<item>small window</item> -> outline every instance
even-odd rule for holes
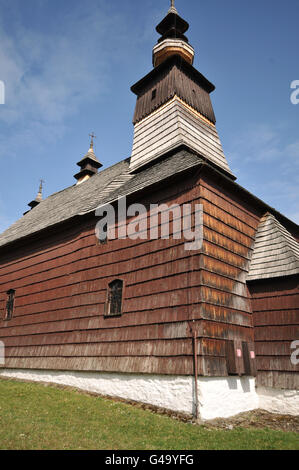
[[[108,296],[106,308],[106,315],[108,316],[112,316],[121,315],[122,311],[122,303],[123,285],[123,281],[119,280],[114,280],[109,284],[108,289]]]
[[[7,292],[7,295],[6,312],[5,320],[11,320],[13,314],[14,308],[15,294],[15,290],[12,289]]]
[[[152,100],[154,100],[155,99],[157,94],[157,90],[155,88],[152,92]]]

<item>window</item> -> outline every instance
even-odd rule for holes
[[[106,309],[106,315],[108,316],[112,316],[121,315],[122,311],[122,301],[123,285],[123,281],[121,280],[114,280],[109,284],[108,289],[108,295]]]
[[[13,314],[14,308],[15,292],[16,291],[12,289],[7,292],[8,299],[7,297],[6,309],[6,313],[5,320],[11,320]]]
[[[155,99],[157,94],[157,90],[155,88],[152,92],[152,98],[150,99],[154,100]]]

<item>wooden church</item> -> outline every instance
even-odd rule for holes
[[[189,25],[178,13],[173,2],[167,14],[156,29],[160,37],[153,50],[153,69],[131,88],[137,99],[134,117],[134,139],[131,157],[105,169],[95,155],[92,139],[89,151],[78,163],[79,171],[75,176],[76,184],[43,200],[41,188],[29,211],[0,236],[0,339],[6,352],[0,376],[63,384],[107,395],[145,403],[206,419],[231,416],[240,412],[261,408],[276,412],[297,414],[299,407],[299,386],[297,357],[292,348],[299,335],[299,226],[238,185],[224,154],[216,126],[216,121],[210,96],[216,87],[193,67],[194,51],[186,36]],[[106,204],[115,205],[125,195],[129,204],[141,203],[147,208],[152,204],[203,205],[203,243],[199,251],[186,251],[184,239],[142,239],[118,238],[99,241],[95,235],[96,209]]]

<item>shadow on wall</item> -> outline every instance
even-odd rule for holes
[[[242,389],[244,393],[247,393],[251,391],[250,384],[250,378],[248,377],[242,377],[242,380],[240,380],[240,382]],[[241,379],[241,377],[230,377],[230,379],[228,383],[229,385],[229,389],[232,390],[237,390],[238,388],[238,380]]]

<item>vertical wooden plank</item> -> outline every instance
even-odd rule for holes
[[[237,373],[236,366],[235,358],[234,341],[228,340],[230,341],[226,341],[225,346],[226,359],[227,371],[229,375],[234,375]]]
[[[234,343],[235,356],[236,364],[236,370],[238,375],[240,376],[245,374],[244,359],[243,354],[242,341],[240,340],[235,340]]]

